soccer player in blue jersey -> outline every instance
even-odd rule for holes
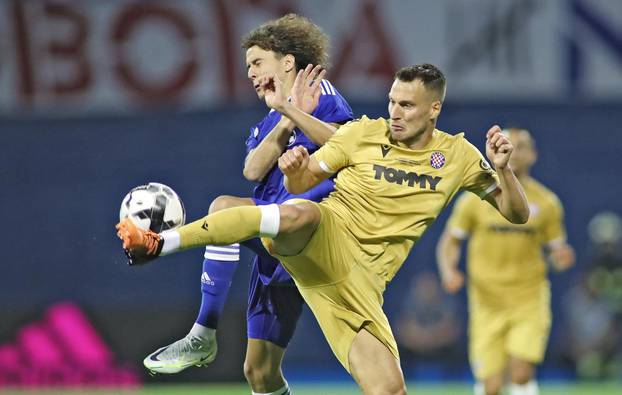
[[[242,45],[246,52],[246,64],[249,78],[259,98],[264,99],[265,80],[269,76],[277,76],[283,85],[283,92],[288,95],[295,83],[304,83],[309,94],[302,97],[291,97],[292,101],[309,101],[295,103],[319,119],[335,125],[344,123],[352,119],[352,109],[329,81],[323,79],[325,71],[318,67],[312,69],[309,64],[326,64],[328,39],[321,29],[306,18],[290,14],[260,26],[243,39]],[[248,343],[244,369],[245,375],[254,393],[289,394],[289,389],[281,371],[281,362],[302,310],[303,301],[290,276],[276,259],[268,254],[257,238],[241,243],[257,253],[252,266],[247,317]],[[290,194],[283,186],[283,174],[276,165],[279,157],[286,150],[300,145],[312,153],[331,137],[332,133],[304,133],[279,112],[271,110],[261,121],[250,129],[250,135],[246,141],[247,153],[243,174],[248,180],[258,182],[251,198],[220,196],[210,206],[210,213],[237,206],[281,203],[294,197],[320,201],[332,191],[334,184],[330,178],[301,195]],[[239,260],[239,243],[228,246],[206,246],[201,279],[202,302],[196,322],[186,337],[154,352],[145,359],[144,364],[151,371],[161,373],[177,373],[189,367],[209,364],[216,356],[217,346],[215,334],[232,279]]]

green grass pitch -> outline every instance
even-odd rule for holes
[[[89,394],[106,395],[110,394],[145,395],[227,395],[250,395],[249,388],[243,384],[207,384],[177,385],[148,385],[140,389],[119,391],[91,390],[84,388],[79,390],[13,391],[4,389],[1,394],[43,394],[47,395],[74,394]],[[542,383],[540,395],[622,395],[622,383]],[[292,387],[294,395],[352,395],[361,393],[354,385],[344,384],[309,383],[297,383],[293,382]],[[409,394],[422,395],[472,395],[472,385],[461,383],[435,384],[412,383],[408,384]]]

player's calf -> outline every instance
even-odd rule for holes
[[[485,395],[500,395],[503,388],[503,377],[502,373],[499,373],[486,378],[484,381],[484,391]]]

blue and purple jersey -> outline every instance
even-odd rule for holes
[[[285,188],[283,182],[284,176],[278,166],[274,166],[260,183],[254,188],[253,197],[258,204],[282,203],[292,198],[301,198],[318,202],[328,195],[334,189],[334,183],[332,179],[328,179],[303,194],[295,195],[288,192]],[[322,80],[321,85],[321,93],[318,106],[311,115],[325,122],[342,124],[353,119],[353,112],[348,103],[332,85],[328,80]],[[256,148],[281,119],[281,113],[271,110],[262,121],[251,128],[250,135],[246,141],[247,153]],[[258,257],[257,261],[260,277],[265,284],[271,284],[292,283],[291,277],[277,262],[267,262],[266,258]],[[311,155],[320,147],[313,142],[299,129],[295,127],[286,148],[287,150],[299,145],[304,146]]]

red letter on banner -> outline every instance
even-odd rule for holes
[[[155,4],[145,2],[132,5],[121,13],[113,28],[113,39],[115,46],[116,62],[116,71],[121,80],[131,89],[133,94],[146,101],[168,101],[177,97],[187,88],[197,74],[198,66],[196,49],[193,43],[195,33],[191,24],[183,15],[174,9]],[[178,31],[182,39],[178,40],[189,48],[188,57],[180,64],[175,72],[166,81],[160,81],[156,84],[145,81],[126,59],[126,53],[124,49],[129,47],[128,41],[132,33],[144,23],[153,18],[156,18],[167,23]]]
[[[363,5],[357,18],[358,24],[352,27],[351,32],[340,47],[341,51],[333,69],[334,80],[345,77],[349,74],[361,72],[371,76],[384,77],[390,82],[396,69],[393,50],[384,30],[382,21],[378,17],[378,12],[374,3],[367,1]],[[370,49],[370,43],[374,45]]]
[[[65,61],[72,60],[74,64],[74,68],[72,73],[64,73],[63,76],[73,76],[71,80],[60,81],[57,79],[52,86],[53,92],[59,95],[72,94],[84,91],[90,84],[92,80],[90,67],[86,54],[86,46],[88,35],[88,28],[87,21],[84,15],[73,9],[67,4],[55,2],[45,2],[45,11],[47,16],[64,22],[71,25],[71,38],[65,41],[53,40],[49,42],[47,48],[50,55],[54,58],[58,58]]]

